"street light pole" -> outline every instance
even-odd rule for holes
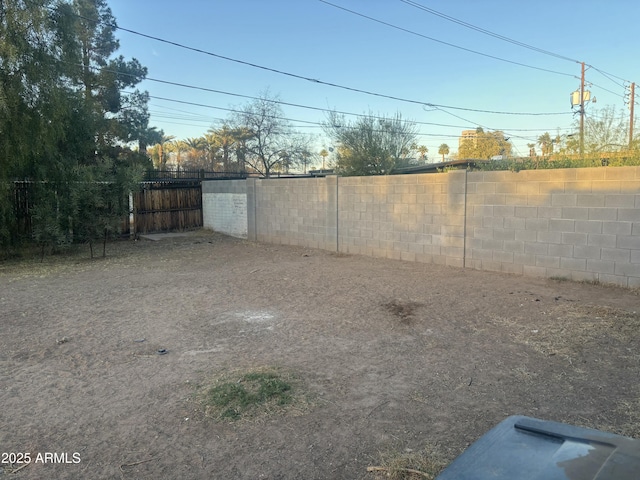
[[[634,117],[635,90],[635,83],[631,83],[630,90],[630,120],[629,143],[629,148],[631,151],[632,147],[633,139]]]
[[[585,104],[584,96],[585,92],[585,64],[583,61],[581,64],[581,74],[580,97],[580,137],[579,150],[581,157],[584,153],[584,126]]]
[[[322,149],[320,153],[320,155],[322,158],[322,170],[326,169],[325,168],[325,159],[329,154],[326,149]]]

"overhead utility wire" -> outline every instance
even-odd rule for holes
[[[200,125],[189,124],[169,120],[180,120],[193,121],[205,123],[211,123],[212,120],[224,122],[226,119],[218,117],[209,117],[201,115],[193,115],[202,119],[186,116],[172,116],[166,113],[152,113],[155,117],[166,118],[165,122],[170,124],[192,126],[202,126]],[[537,129],[533,130],[525,129],[513,129],[506,131],[503,129],[494,129],[481,125],[479,125],[490,130],[495,130],[502,131],[512,137],[528,140],[534,140],[538,137],[530,136],[522,136],[511,134],[512,131],[547,131],[550,129]],[[214,109],[223,109],[222,107],[167,98],[161,97],[150,96],[150,98],[166,101],[185,104]],[[417,133],[418,136],[441,138],[459,138],[459,134],[435,133]],[[307,125],[291,125],[295,128],[324,128],[323,124],[317,122],[305,121],[301,121],[307,123]],[[158,107],[183,113],[190,114],[188,111],[156,105]],[[281,117],[278,117],[294,122],[298,120]],[[474,125],[476,124],[461,117],[457,117]],[[131,94],[132,92],[123,91],[124,94]],[[461,129],[466,127],[457,127]]]
[[[422,5],[412,0],[398,0],[401,2],[419,9],[444,19],[476,31],[530,50],[574,63],[582,63],[575,59],[519,41],[477,26]],[[615,80],[615,78],[624,82],[629,82],[629,81],[610,73],[608,73],[592,65],[588,65],[619,86],[624,87],[624,85]]]
[[[262,99],[259,97],[229,92],[175,82],[146,77],[145,79],[150,81],[193,89],[254,100],[265,100],[272,103],[299,108],[323,112],[335,113],[345,115],[366,118],[384,119],[385,118],[374,115],[360,114],[356,113],[298,104],[274,99]],[[410,120],[413,123],[421,125],[456,128],[466,128],[465,126]],[[535,131],[544,129],[524,129],[520,131]],[[440,107],[436,107],[437,110],[445,111]]]
[[[234,62],[284,75],[293,77],[316,83],[365,94],[410,103],[429,106],[437,109],[439,107],[481,113],[512,115],[536,116],[564,115],[572,112],[548,112],[544,113],[512,112],[493,111],[435,104],[431,103],[382,94],[331,83],[279,70],[224,56],[164,39],[139,32],[116,25],[115,28],[129,33],[197,52]],[[570,74],[548,70],[495,57],[434,39],[428,37],[424,37],[432,40],[476,53],[519,65],[571,77],[576,77]],[[365,16],[371,20],[385,24],[419,36],[423,35]],[[607,73],[590,65],[588,65],[608,78],[609,75],[626,82],[628,81],[615,75]],[[324,0],[319,1],[343,10],[362,16],[364,15],[358,13],[330,3]],[[85,20],[98,23],[98,20],[88,18],[78,14],[74,15]]]
[[[272,99],[266,99],[269,103],[273,103],[312,110],[326,112],[334,112],[339,114],[365,118],[374,118],[382,121],[385,118],[374,115],[367,115],[359,113],[355,113],[338,110],[334,110],[327,108],[315,107],[293,103]],[[256,97],[249,95],[245,95],[191,85],[152,78],[144,78],[147,80],[193,89],[217,93],[256,100],[261,100],[260,97]],[[406,120],[417,125],[425,125],[437,127],[460,128],[467,128],[468,125],[453,125],[445,123],[425,122],[414,120]],[[472,125],[477,125],[477,123],[458,116],[439,107],[435,109],[460,119]],[[534,132],[547,130],[543,128],[530,128],[528,129],[510,129],[510,131],[521,132]],[[126,75],[128,73],[105,69],[104,71]],[[162,98],[163,100],[180,102],[178,100],[166,98]],[[195,104],[200,106],[209,107],[209,105]],[[491,130],[504,130],[494,128]],[[151,96],[149,98],[161,98]]]
[[[547,55],[575,63],[581,63],[580,61],[525,43],[493,32],[456,18],[422,5],[412,0],[398,0],[401,2],[442,18],[449,21],[504,41]]]
[[[510,60],[504,58],[481,52],[464,47],[428,36],[390,23],[346,8],[332,3],[326,0],[317,0],[321,2],[336,8],[372,21],[419,37],[458,49],[475,54],[512,64],[528,68],[555,74],[575,78],[575,75],[567,73],[530,65]]]
[[[242,113],[242,111],[234,109],[210,105],[194,102],[180,100],[157,96],[150,95],[149,98],[159,100],[167,101],[182,104],[201,107],[232,112],[233,113]],[[298,128],[308,128],[325,127],[322,123],[313,121],[294,119],[280,116],[268,115],[268,117],[287,121],[303,123],[307,125],[299,125]],[[416,135],[421,136],[441,138],[459,138],[458,134],[423,133],[422,133]],[[358,128],[356,127],[345,127],[343,128]],[[124,92],[123,93],[129,94],[132,92]],[[520,137],[523,138],[530,138],[528,137]]]
[[[624,95],[613,91],[599,85],[592,82],[587,82],[587,83],[600,89],[612,94],[621,98],[624,98]]]
[[[221,107],[199,103],[167,98],[168,97],[163,97],[150,95],[149,98],[182,104],[207,108],[226,111],[234,113],[242,113],[242,111],[236,109]],[[273,115],[267,115],[267,117],[275,119],[296,122],[307,124],[309,126],[318,126],[323,127],[324,125],[319,122],[305,120],[295,119]],[[432,136],[443,137],[445,136],[458,138],[459,135],[429,134],[418,134],[425,136]]]
[[[473,122],[456,114],[449,112],[441,108],[437,108],[442,112],[464,121],[470,123],[468,124],[476,125],[484,129],[497,131],[501,131],[504,133],[509,135],[509,137],[513,137],[528,140],[533,138],[510,133],[516,131],[523,131],[516,129],[508,129],[508,130],[492,128],[482,124]],[[538,130],[543,131],[544,129]]]
[[[334,112],[339,114],[360,117],[370,117],[378,119],[382,119],[382,117],[371,115],[361,114],[336,110],[293,103],[283,101],[274,99],[262,99],[259,97],[222,91],[205,87],[202,87],[175,82],[146,77],[145,80],[166,84],[204,91],[254,100],[265,100],[271,103],[324,112]],[[431,122],[414,121],[413,123],[424,125],[458,128],[464,128],[457,125],[440,124]]]
[[[234,113],[242,113],[242,111],[230,108],[222,107],[194,102],[186,101],[164,97],[150,95],[149,98],[159,100],[188,105],[219,110],[228,111]],[[322,123],[313,121],[292,119],[292,118],[276,116],[270,116],[268,117],[278,119],[308,124],[300,127],[316,127],[314,126],[325,127]],[[450,134],[441,134],[419,133],[420,136],[444,137],[451,138],[459,138],[458,134],[454,135]],[[525,139],[529,139],[533,137],[525,137],[511,134],[510,131],[521,131],[510,129],[507,133],[513,137]],[[477,123],[465,119],[449,112],[445,112],[457,117],[467,122],[472,125],[478,125]],[[503,131],[505,130],[491,128],[484,125],[479,125],[490,130],[498,130]],[[539,129],[530,131],[541,131],[548,130],[550,129]],[[411,121],[409,120],[410,123],[417,123]],[[457,128],[466,128],[464,127],[454,127]],[[123,92],[127,94],[131,92]]]
[[[234,109],[209,105],[193,102],[179,100],[163,97],[150,95],[149,98],[173,102],[183,104],[226,111],[237,113],[242,113],[242,111]],[[273,115],[265,115],[269,118],[303,123],[308,125],[298,126],[303,128],[307,127],[324,127],[323,123],[311,121],[295,119]],[[418,133],[419,136],[441,137],[454,138],[459,138],[459,135],[436,134],[424,133]],[[356,127],[348,127],[346,126],[342,128],[358,128]]]
[[[624,88],[624,85],[614,80],[614,78],[623,82],[631,83],[632,82],[616,75],[606,72],[592,65],[587,65],[590,67],[601,74],[607,78],[611,81]]]
[[[367,118],[383,119],[385,118],[373,115],[361,114],[299,104],[273,99],[262,99],[258,97],[230,92],[198,86],[165,80],[157,79],[149,77],[145,77],[146,80],[186,88],[244,98],[255,100],[264,100],[270,103],[278,104],[317,111],[328,112],[334,112],[339,114]],[[418,121],[410,121],[416,124],[434,126],[456,128],[466,128],[465,126]],[[127,76],[135,76],[135,75],[111,69],[104,68],[99,70],[106,72]],[[522,129],[518,131],[536,131],[545,129]],[[435,109],[451,114],[440,107],[434,106]],[[98,70],[98,67],[91,67],[94,68]],[[469,123],[475,124],[473,121]]]
[[[570,114],[572,112],[546,112],[542,113],[520,112],[509,112],[474,109],[444,105],[392,96],[355,88],[327,82],[283,71],[236,59],[182,44],[139,32],[115,25],[116,29],[178,47],[215,57],[284,75],[305,80],[316,83],[365,94],[420,105],[424,105],[435,108],[444,108],[481,113],[509,115],[536,116],[545,116]],[[334,7],[348,11],[352,13],[359,14],[322,0],[318,0]],[[92,19],[76,14],[75,15],[88,21],[98,22]],[[573,77],[575,76],[569,74],[547,70],[550,72]],[[451,44],[451,46],[464,49],[463,47],[459,47]],[[522,64],[521,65],[533,68],[538,68]],[[434,40],[442,43],[446,43],[438,40]],[[493,58],[501,59],[498,56]],[[375,21],[380,21],[370,18]]]
[[[614,79],[614,78],[622,80],[624,82],[626,82],[631,83],[628,81],[607,73],[591,65],[588,65],[603,76],[619,86],[625,89],[625,85]]]
[[[464,121],[471,125],[476,125],[491,130],[495,130],[504,131],[514,137],[524,139],[531,138],[509,133],[512,132],[525,132],[550,130],[548,129],[508,129],[508,133],[505,129],[491,127],[477,123],[447,111],[443,108],[435,107],[435,109]],[[232,93],[201,87],[151,78],[145,78],[148,80],[189,88],[253,99],[260,99],[256,97]],[[233,112],[234,113],[242,113],[238,110],[202,104],[163,97],[151,96],[150,94],[149,98],[153,98],[173,102]],[[296,104],[275,100],[267,99],[268,102],[322,111],[332,112],[333,110]],[[424,122],[408,120],[410,122],[415,124],[455,128],[468,128],[468,125],[464,126],[459,125],[441,124],[430,122]],[[273,118],[310,124],[309,127],[314,126],[323,126],[321,123],[301,120],[292,119],[284,117],[273,117]],[[459,135],[433,134],[421,134],[418,135],[428,136],[457,138]],[[367,115],[359,114],[348,112],[336,111],[336,113],[361,117],[367,117]],[[110,69],[101,69],[104,71],[111,73],[133,76],[134,75]],[[373,118],[380,119],[383,117],[373,116]],[[129,95],[130,92],[123,92]]]
[[[495,114],[508,115],[544,116],[569,114],[572,112],[512,112],[485,110],[437,104],[429,102],[404,98],[396,96],[383,94],[361,89],[328,82],[272,68],[218,54],[154,36],[146,34],[122,27],[116,26],[117,29],[123,31],[139,36],[207,55],[217,58],[279,74],[308,81],[314,83],[373,96],[394,100],[407,103],[452,109],[456,110]],[[573,76],[568,74],[562,74],[564,75]]]

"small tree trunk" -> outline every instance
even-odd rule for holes
[[[107,237],[108,233],[106,228],[104,231],[103,246],[103,250],[102,255],[104,259],[106,256],[106,249]]]
[[[93,244],[92,240],[89,241],[90,251],[90,258],[92,259],[94,258],[93,251]]]

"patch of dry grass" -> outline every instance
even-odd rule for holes
[[[89,255],[89,247],[85,244],[78,244],[70,245],[52,254],[46,253],[43,258],[38,249],[25,247],[18,257],[0,260],[0,276],[12,282],[28,278],[44,278],[56,274],[76,273],[97,268],[106,269],[114,267],[119,268],[130,268],[133,257],[138,265],[143,265],[148,260],[154,263],[176,260],[175,252],[179,251],[182,256],[186,255],[195,246],[212,248],[225,241],[244,245],[248,242],[204,229],[190,231],[188,236],[168,238],[158,241],[123,239],[112,240],[107,242],[106,257],[102,257],[102,247],[98,248],[96,255],[92,260]]]
[[[640,310],[632,311],[606,306],[568,304],[556,306],[551,312],[547,321],[534,325],[525,325],[513,319],[493,319],[496,324],[510,329],[515,340],[546,356],[557,355],[567,360],[572,367],[573,374],[589,374],[580,368],[581,362],[574,362],[575,359],[591,355],[595,351],[606,350],[607,356],[638,372],[640,362],[640,353],[637,348],[640,343]],[[640,439],[640,389],[636,389],[635,394],[627,400],[620,401],[612,407],[613,416],[624,421],[613,424],[610,416],[604,413],[597,425],[589,424],[584,426],[600,429],[621,435]]]
[[[368,467],[367,470],[376,479],[407,480],[433,480],[446,467],[449,462],[444,456],[436,445],[427,445],[425,448],[417,452],[406,450],[402,452],[397,451],[381,453],[378,465]]]
[[[640,439],[640,396],[638,396],[634,399],[620,402],[616,408],[616,412],[626,420],[621,427],[611,429],[612,432],[625,436]]]
[[[640,311],[628,311],[612,307],[581,305],[562,305],[554,308],[548,316],[550,320],[534,325],[523,325],[519,322],[511,319],[496,317],[492,319],[495,324],[508,327],[513,330],[513,337],[519,343],[526,344],[541,354],[549,356],[558,355],[563,356],[569,360],[576,355],[595,343],[604,343],[614,348],[621,349],[640,335]]]

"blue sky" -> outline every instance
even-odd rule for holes
[[[267,89],[285,102],[349,112],[392,115],[399,111],[404,118],[438,125],[420,125],[419,143],[429,147],[429,158],[436,162],[439,144],[447,143],[455,153],[461,130],[479,127],[504,130],[514,143],[516,154],[528,154],[526,145],[545,132],[572,133],[577,117],[573,116],[568,95],[579,87],[580,62],[587,62],[587,87],[598,100],[586,108],[589,113],[610,105],[626,114],[624,81],[640,82],[637,27],[640,9],[638,0],[582,1],[416,0],[412,2],[505,37],[555,54],[545,54],[475,31],[398,0],[326,0],[355,14],[317,0],[192,0],[176,1],[109,0],[109,5],[121,27],[238,60],[334,84],[415,101],[410,103],[350,91],[283,75],[188,50],[120,30],[115,33],[121,42],[120,55],[136,58],[149,69],[149,78],[255,97]],[[212,107],[235,108],[250,100],[146,80],[139,86],[155,97],[150,100],[151,124],[178,138],[197,137],[229,113]],[[318,126],[300,122],[322,122],[326,116],[320,111],[284,106],[284,113],[300,131],[317,135],[319,148],[331,145]],[[445,42],[486,55],[477,54],[438,42]],[[491,58],[487,55],[527,65],[523,66]],[[393,24],[396,29],[362,16]],[[510,112],[514,115],[487,113],[483,111]],[[183,105],[175,100],[209,106]],[[456,110],[450,106],[481,111]],[[442,105],[436,109],[426,104]]]

